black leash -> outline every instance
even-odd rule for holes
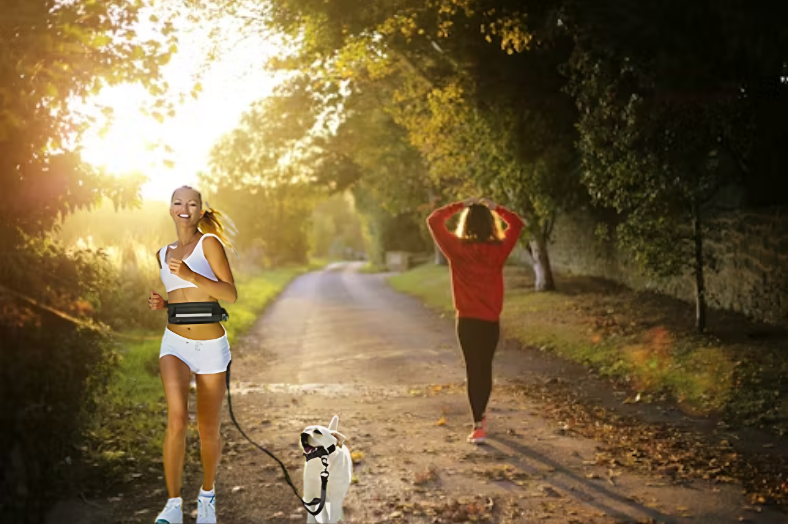
[[[228,364],[226,372],[226,383],[229,412],[231,419],[235,426],[245,439],[256,447],[267,454],[277,462],[281,468],[287,483],[292,489],[299,501],[307,511],[314,516],[318,515],[323,509],[325,504],[328,478],[329,477],[327,457],[337,448],[333,445],[328,448],[319,448],[315,451],[309,454],[305,454],[307,462],[314,458],[320,458],[325,470],[321,474],[321,497],[313,499],[312,501],[307,503],[299,496],[296,488],[292,482],[286,468],[282,462],[270,452],[255,442],[249,437],[245,433],[240,427],[233,414],[230,391],[230,372],[231,360]],[[318,505],[317,509],[313,511],[308,506]]]

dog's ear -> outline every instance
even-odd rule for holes
[[[333,437],[337,439],[337,443],[338,447],[342,448],[346,439],[346,437],[340,433],[336,432],[337,431],[332,431],[331,434]]]
[[[336,431],[338,428],[338,415],[334,415],[334,417],[332,418],[328,428],[331,431]]]

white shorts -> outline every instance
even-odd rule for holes
[[[216,339],[206,340],[193,340],[185,338],[165,328],[160,354],[160,358],[166,355],[173,355],[188,365],[191,371],[196,374],[217,374],[225,371],[231,359],[230,347],[226,332],[224,336]]]

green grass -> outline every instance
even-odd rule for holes
[[[450,286],[450,276],[447,268],[431,264],[426,264],[388,278],[388,282],[395,290],[419,297],[424,303],[443,312],[453,312],[452,298]]]
[[[164,327],[163,323],[160,330],[136,330],[116,334],[115,339],[120,355],[120,362],[106,393],[100,401],[100,408],[90,433],[88,455],[92,463],[116,472],[127,470],[129,461],[133,463],[160,457],[163,436],[166,425],[166,405],[159,373],[158,358]],[[237,276],[236,281],[239,299],[235,304],[225,304],[231,319],[225,325],[231,345],[236,341],[238,336],[248,331],[265,308],[287,285],[292,279],[306,271],[322,267],[319,262],[304,266],[262,271],[254,274]],[[191,428],[191,437],[196,432]]]
[[[788,413],[780,415],[786,395],[775,392],[785,388],[788,367],[784,358],[779,359],[781,340],[758,344],[742,338],[741,333],[748,328],[738,326],[746,320],[720,316],[716,326],[710,328],[706,335],[698,335],[692,329],[692,306],[664,297],[638,294],[615,285],[581,277],[556,276],[558,292],[536,293],[532,291],[533,281],[528,269],[508,267],[505,271],[507,287],[502,323],[504,333],[526,345],[551,352],[594,369],[602,375],[624,380],[647,398],[666,395],[682,402],[689,411],[702,413],[723,412],[735,419],[758,425],[787,427]],[[390,278],[389,283],[395,289],[418,297],[427,304],[442,312],[453,311],[448,268],[428,264]],[[781,362],[775,379],[764,376],[774,366],[768,362]]]
[[[367,263],[363,265],[360,269],[360,273],[370,274],[381,273],[390,271],[386,266],[382,265],[375,264],[371,262],[367,262]]]

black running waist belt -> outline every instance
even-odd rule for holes
[[[187,302],[185,303],[172,303],[168,304],[168,315],[169,323],[174,324],[204,324],[221,322],[229,320],[229,316],[226,310],[220,306],[218,302]]]

